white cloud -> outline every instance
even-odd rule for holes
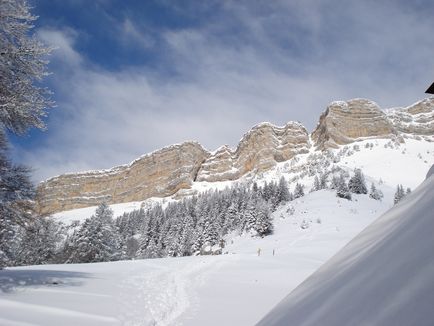
[[[58,30],[51,28],[44,28],[37,31],[37,37],[41,39],[45,44],[54,48],[52,55],[54,60],[60,60],[63,62],[67,62],[69,66],[79,66],[82,62],[82,58],[79,53],[74,50],[74,42],[78,34],[76,31],[70,28],[66,28],[62,30]]]

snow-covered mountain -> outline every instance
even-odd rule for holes
[[[283,127],[278,127],[268,123],[262,123],[252,128],[240,141],[236,149],[224,146],[211,153],[197,143],[191,142],[170,146],[144,156],[127,165],[103,171],[91,171],[61,175],[39,184],[37,202],[40,212],[44,214],[97,205],[102,202],[115,204],[142,201],[149,198],[190,195],[206,182],[211,183],[210,187],[218,187],[217,182],[227,182],[255,177],[260,174],[275,170],[281,163],[297,161],[307,154],[318,153],[326,154],[327,150],[369,139],[373,140],[388,139],[396,146],[407,143],[408,138],[423,142],[432,142],[434,138],[434,98],[427,98],[406,108],[397,108],[384,111],[374,102],[362,99],[332,102],[321,116],[318,124],[311,136],[300,123],[290,122]]]
[[[404,200],[378,219],[352,240],[339,252],[299,286],[260,321],[258,326],[297,325],[301,326],[316,325],[332,326],[348,325],[434,325],[434,312],[432,304],[434,300],[434,240],[432,233],[434,226],[434,176],[431,169],[426,181]]]

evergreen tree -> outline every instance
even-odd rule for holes
[[[372,183],[371,185],[370,194],[369,193],[370,198],[374,199],[375,200],[381,200],[383,197],[383,195],[381,191],[375,187],[376,186]]]
[[[263,237],[272,233],[273,228],[270,211],[268,206],[267,203],[262,200],[258,200],[255,204],[256,216],[255,224],[254,224],[253,228],[257,233],[259,236]]]
[[[337,180],[336,191],[337,196],[344,199],[351,200],[351,194],[348,187],[343,174],[341,174]]]
[[[311,192],[317,191],[321,189],[320,181],[317,175],[315,175],[313,188],[312,188]]]
[[[31,200],[34,195],[34,189],[29,176],[29,170],[25,167],[12,164],[7,157],[7,146],[4,134],[0,128],[0,269],[5,266],[15,264],[16,254],[17,247],[20,241],[21,229],[30,223],[32,206]]]
[[[58,252],[58,244],[63,238],[63,233],[61,225],[50,218],[44,217],[39,217],[32,220],[32,222],[25,228],[22,240],[20,244],[20,248],[17,259],[17,263],[24,265],[31,265],[52,263],[56,263],[56,256]]]
[[[278,202],[279,204],[288,202],[291,198],[290,192],[288,186],[288,184],[284,177],[282,176],[279,180],[277,192]]]
[[[295,199],[299,198],[305,195],[304,192],[304,186],[302,184],[298,183],[297,183],[294,190],[294,195],[293,195]]]
[[[319,183],[320,189],[327,189],[327,175],[326,173],[322,173],[321,172],[319,180],[321,182]]]
[[[361,194],[367,194],[367,188],[365,182],[364,176],[361,170],[360,169],[356,169],[355,168],[353,177],[350,178],[348,185],[349,189],[352,193]]]
[[[72,254],[68,262],[81,263],[110,261],[120,259],[120,241],[118,233],[113,220],[113,212],[105,202],[104,204],[99,205],[95,212],[95,215],[85,221],[76,236],[73,246]]]
[[[397,189],[394,196],[394,204],[396,204],[404,198],[405,194],[404,189],[402,185],[397,185]]]

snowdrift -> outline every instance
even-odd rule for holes
[[[263,318],[257,325],[271,326],[296,325],[300,326],[317,325],[327,326],[352,325],[433,325],[434,321],[434,239],[433,235],[434,225],[434,176],[431,172],[423,183],[408,197],[379,218],[364,230],[318,270],[295,289]]]

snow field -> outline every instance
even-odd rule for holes
[[[382,202],[376,201],[365,195],[355,195],[352,202],[336,198],[333,191],[323,190],[306,195],[280,208],[274,213],[275,223],[275,234],[262,238],[253,238],[247,234],[241,236],[233,235],[227,239],[226,254],[218,256],[203,256],[86,264],[32,266],[8,269],[0,272],[0,284],[3,292],[0,296],[0,315],[6,325],[14,323],[27,323],[31,325],[186,325],[253,325],[288,293],[318,268],[340,248],[390,206],[391,196]],[[39,273],[40,282],[19,283],[20,273],[25,273],[27,278],[32,279]],[[261,247],[261,255],[256,254]]]

